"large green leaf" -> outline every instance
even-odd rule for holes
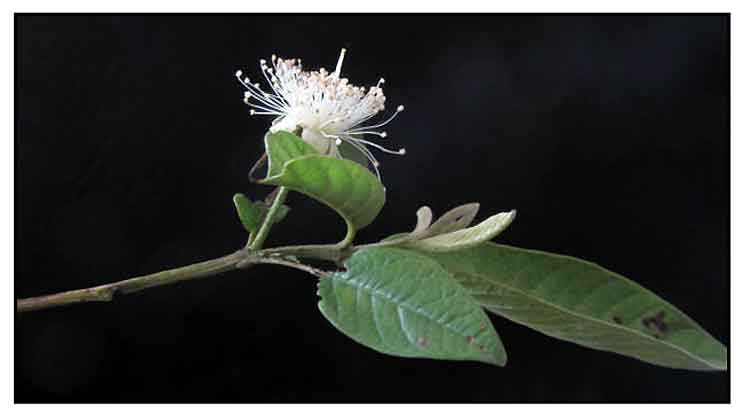
[[[269,158],[269,174],[261,183],[283,186],[311,197],[324,203],[338,212],[353,229],[360,229],[371,223],[378,214],[385,202],[385,190],[382,184],[369,170],[354,162],[316,154],[310,154],[306,144],[298,137],[289,133],[281,132],[274,134],[269,134],[266,139],[267,150]]]
[[[357,252],[345,263],[348,270],[331,274],[321,279],[318,286],[321,299],[319,306],[322,313],[334,326],[357,342],[383,353],[399,356],[454,360],[470,360],[505,365],[506,353],[494,328],[482,309],[452,277],[437,263],[421,254],[397,248],[364,248]]]
[[[473,248],[454,252],[426,254],[452,273],[477,301],[493,312],[551,336],[597,349],[621,354],[659,365],[675,368],[697,370],[727,370],[727,348],[678,309],[634,282],[592,263],[570,257],[494,244],[488,242]]]

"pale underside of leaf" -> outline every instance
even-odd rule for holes
[[[431,209],[427,206],[423,206],[416,212],[417,220],[416,226],[411,234],[411,237],[416,237],[420,235],[423,235],[426,230],[428,230],[431,225],[433,217],[433,213]]]
[[[432,210],[427,206],[422,206],[416,213],[417,220],[416,225],[413,231],[409,233],[402,233],[388,236],[384,241],[390,241],[395,240],[395,245],[400,244],[406,241],[414,240],[423,237],[428,230],[432,222],[433,216]]]
[[[420,254],[396,248],[369,248],[358,251],[346,263],[347,271],[333,274],[321,279],[318,286],[321,299],[319,307],[324,316],[338,329],[359,343],[383,353],[398,356],[453,360],[469,360],[504,365],[506,361],[506,353],[494,328],[482,309],[451,276],[434,261]]]
[[[478,245],[495,237],[508,227],[514,221],[516,214],[516,210],[497,214],[487,219],[476,226],[438,235],[432,237],[406,242],[407,245],[419,250],[434,252],[445,252],[466,249]]]
[[[479,203],[470,203],[453,208],[444,214],[429,227],[423,236],[429,237],[461,230],[469,226],[474,219],[480,207]]]
[[[596,349],[618,353],[662,366],[694,370],[727,370],[727,349],[686,315],[673,306],[634,282],[592,263],[569,257],[489,243],[468,250],[446,253],[429,253],[465,287],[473,297],[490,311],[554,337]]]

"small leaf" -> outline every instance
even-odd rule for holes
[[[276,224],[282,221],[288,214],[291,210],[289,206],[282,204],[279,208],[273,223]],[[260,208],[262,212],[261,220],[261,224],[269,208],[269,206],[263,201],[258,201],[254,203]]]
[[[257,231],[262,221],[262,218],[265,213],[265,207],[260,206],[250,201],[244,194],[238,193],[233,196],[233,202],[237,211],[240,220],[243,226],[248,232],[253,233]]]
[[[509,226],[515,218],[517,211],[513,211],[500,213],[493,216],[473,227],[462,229],[452,232],[440,234],[435,236],[423,239],[408,241],[407,245],[419,250],[433,252],[444,252],[465,249],[480,244],[493,238],[499,234]]]
[[[596,349],[617,353],[662,366],[693,370],[727,370],[727,348],[686,315],[670,304],[638,284],[595,264],[571,257],[489,243],[485,243],[474,248],[446,253],[428,253],[457,279],[479,303],[495,313],[551,336]]]
[[[396,248],[367,248],[357,252],[345,263],[347,271],[329,274],[318,283],[319,307],[323,315],[339,330],[356,341],[379,352],[397,356],[438,359],[479,361],[503,366],[506,361],[506,354],[502,344],[488,317],[459,284],[437,263],[421,254]]]
[[[264,219],[269,207],[262,201],[253,202],[243,194],[239,193],[233,196],[233,200],[240,220],[243,226],[248,232],[253,233],[257,232]],[[289,206],[283,205],[279,209],[276,217],[273,223],[278,223],[284,219],[290,210]]]
[[[431,225],[433,214],[432,210],[427,206],[422,206],[416,213],[417,217],[417,221],[416,226],[411,235],[413,237],[424,234],[428,230]]]
[[[424,236],[435,236],[441,234],[448,233],[466,228],[471,224],[478,211],[480,206],[479,203],[471,203],[459,206],[447,212],[438,219],[429,229]]]
[[[286,187],[311,197],[327,205],[337,211],[353,229],[360,229],[371,223],[378,214],[385,202],[385,191],[383,185],[369,170],[354,162],[316,154],[305,155],[315,151],[295,135],[284,132],[268,135],[266,141],[269,158],[269,175],[259,183]],[[298,154],[299,158],[290,158]]]
[[[425,235],[431,224],[433,216],[433,213],[429,207],[423,206],[416,211],[417,219],[416,228],[410,233],[402,233],[389,236],[383,239],[382,242],[396,241],[395,245],[418,238]]]

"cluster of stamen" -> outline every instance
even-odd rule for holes
[[[373,147],[388,153],[401,155],[405,153],[405,149],[391,150],[373,142],[363,139],[363,135],[374,135],[383,138],[387,137],[387,132],[377,130],[388,124],[403,110],[404,106],[398,106],[393,114],[386,120],[378,124],[362,126],[364,123],[385,109],[385,98],[382,87],[385,81],[382,77],[376,85],[367,89],[350,84],[347,78],[341,78],[340,74],[346,49],[342,49],[335,71],[329,72],[323,68],[318,71],[303,71],[301,59],[282,59],[272,55],[270,67],[265,59],[260,60],[261,73],[271,88],[270,92],[264,91],[258,82],[253,82],[240,71],[236,71],[236,77],[245,88],[244,101],[250,108],[250,115],[272,115],[278,117],[271,129],[292,131],[300,127],[318,134],[330,141],[328,153],[333,156],[340,157],[337,146],[344,142],[356,148],[368,158],[379,176],[379,162],[366,146]]]

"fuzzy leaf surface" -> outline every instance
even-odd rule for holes
[[[421,251],[440,252],[454,251],[472,247],[494,238],[509,226],[514,220],[516,215],[516,211],[498,213],[475,226],[457,230],[423,239],[412,240],[405,244]]]

